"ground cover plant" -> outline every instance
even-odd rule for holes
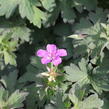
[[[109,13],[109,4],[108,0],[0,0],[0,109],[109,109]]]

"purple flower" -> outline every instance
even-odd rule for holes
[[[41,63],[44,64],[52,63],[56,66],[59,66],[57,65],[61,64],[62,60],[61,57],[66,56],[67,56],[67,51],[64,49],[59,49],[55,46],[57,45],[52,44],[48,44],[46,48],[46,50],[40,49],[38,50],[36,54],[38,54],[36,55],[42,58],[41,61]]]

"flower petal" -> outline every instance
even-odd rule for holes
[[[67,56],[67,51],[64,49],[58,49],[56,55],[59,56]]]
[[[41,60],[42,65],[43,64],[47,64],[51,62],[51,59],[48,57],[43,57]]]
[[[47,51],[45,50],[39,49],[36,54],[37,56],[42,57],[47,56]]]
[[[52,62],[55,66],[59,66],[57,65],[61,64],[62,60],[60,57],[56,57]]]
[[[56,53],[57,48],[56,45],[52,44],[48,44],[47,47],[47,51],[50,53]]]

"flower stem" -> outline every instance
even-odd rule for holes
[[[53,67],[53,63],[51,63],[51,69],[53,69],[54,65]]]

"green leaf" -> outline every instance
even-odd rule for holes
[[[7,106],[10,108],[18,108],[23,107],[23,103],[22,103],[25,99],[28,94],[29,93],[23,92],[19,92],[19,90],[16,90],[9,98],[7,101]]]
[[[96,73],[92,75],[91,82],[93,86],[96,90],[97,91],[99,92],[103,90],[105,91],[109,91],[109,80],[108,75],[105,70],[104,74],[103,71],[97,71]]]
[[[37,89],[36,84],[34,84],[27,86],[26,89],[28,92],[29,93],[26,99],[26,108],[28,109],[32,109],[37,108],[37,104],[36,103],[38,99],[39,101],[38,97],[38,93],[37,95],[38,87]]]
[[[25,17],[31,22],[29,23],[32,23],[38,27],[40,28],[41,26],[41,21],[46,19],[44,12],[40,10],[40,9],[36,7],[36,4],[39,2],[32,0],[9,0],[3,1],[5,0],[0,0],[0,16],[1,16],[5,15],[7,19],[8,18],[14,13],[14,12],[17,7],[19,8],[19,12],[22,18],[26,18]]]
[[[35,6],[35,2],[32,0],[20,0],[19,5],[19,11],[22,18],[26,18],[25,17],[30,20],[30,23],[32,23],[40,28],[41,26],[41,21],[46,19],[45,16],[44,12],[40,10],[40,9]]]
[[[80,71],[87,72],[87,61],[83,58],[82,58],[78,65],[80,66],[78,67],[82,70]]]
[[[87,10],[95,10],[97,6],[97,0],[77,0],[77,2],[86,7]]]
[[[82,72],[76,65],[72,64],[69,66],[65,67],[65,70],[67,74],[66,77],[69,81],[75,82],[81,79],[86,76],[85,72]]]
[[[108,99],[104,98],[103,102],[104,100],[104,104],[102,108],[103,109],[108,109],[109,105],[109,103]]]
[[[49,104],[45,106],[45,109],[54,109],[56,108],[52,106],[54,105]]]
[[[101,108],[103,105],[103,100],[100,99],[96,93],[93,94],[87,97],[85,97],[85,96],[87,89],[84,89],[87,87],[83,88],[85,87],[81,87],[77,84],[74,84],[71,90],[70,89],[69,97],[74,104],[74,105],[73,109],[101,109]]]
[[[91,95],[82,102],[79,104],[79,109],[82,109],[80,108],[85,109],[101,109],[101,108],[103,105],[103,101],[100,99],[99,99],[97,94],[92,94],[94,95]]]
[[[74,104],[75,105],[77,105],[79,101],[81,101],[83,98],[85,93],[85,89],[81,88],[78,84],[73,84],[73,85],[69,92],[69,95],[68,95],[70,99]]]
[[[56,96],[56,102],[55,106],[56,104],[56,109],[65,109],[64,106],[63,97],[61,92],[58,92]]]
[[[9,64],[17,66],[16,65],[16,57],[13,53],[9,53],[6,51],[2,52],[4,53],[4,58],[5,64]]]
[[[28,81],[33,82],[31,81],[36,81],[37,80],[36,75],[35,73],[29,72],[30,73],[25,73],[24,75],[19,78],[19,83],[24,83]]]
[[[17,90],[13,93],[12,93],[10,97],[8,91],[3,88],[0,88],[0,107],[1,109],[5,109],[6,107],[6,109],[17,108],[23,107],[23,103],[22,103],[25,99],[25,98],[28,94],[25,92],[19,92],[19,90]]]
[[[107,17],[106,11],[105,11],[101,8],[97,8],[95,12],[90,12],[89,14],[89,18],[94,24],[98,22],[105,22],[106,20],[106,15]]]
[[[81,36],[83,35],[79,35],[76,34],[68,36],[68,38],[72,38],[78,40],[80,40],[84,38],[84,37]]]
[[[83,60],[79,63],[79,67],[73,64],[69,65],[71,66],[66,66],[65,68],[66,74],[67,72],[66,79],[72,82],[82,81],[86,81],[84,80],[88,79],[87,71],[86,68],[86,64],[84,63],[85,59],[83,62]]]
[[[52,25],[55,25],[56,21],[58,18],[60,11],[59,4],[57,4],[56,8],[53,8],[55,9],[51,12],[47,13],[46,17],[47,16],[45,21],[44,19],[43,25],[46,27],[48,27]]]
[[[71,31],[72,33],[71,26],[72,25],[61,23],[59,24],[57,24],[54,28],[54,33],[57,35],[62,36],[66,36],[70,35]]]
[[[43,81],[41,77],[42,70],[38,69],[37,67],[30,64],[27,66],[27,72],[25,73],[18,79],[18,83],[20,83],[21,85],[21,83],[25,84],[29,82],[34,82],[38,85],[36,86],[43,86]]]
[[[41,0],[43,6],[47,11],[52,12],[53,11],[55,6],[56,6],[55,0]]]
[[[23,43],[25,41],[29,41],[30,40],[30,36],[29,38],[31,30],[27,27],[26,28],[26,24],[22,21],[18,19],[13,22],[13,23],[10,21],[8,21],[1,19],[0,26],[0,32],[2,35],[2,36],[6,37],[3,39],[7,38],[6,36],[8,35],[9,40],[10,39],[12,38],[13,42],[12,40],[11,43],[14,43],[15,44],[16,43],[18,42],[17,41],[20,39]],[[17,44],[16,45],[14,46],[15,48]]]
[[[5,15],[6,17],[7,18],[8,18],[12,15],[16,8],[19,2],[18,0],[0,0],[0,16],[1,16]]]
[[[63,0],[59,0],[62,1],[60,3],[61,15],[63,19],[64,22],[69,22],[70,23],[74,22],[75,17],[76,17],[74,12],[72,8],[72,1]]]
[[[6,106],[6,101],[8,98],[8,93],[4,88],[0,87],[0,108],[2,108]]]
[[[15,90],[17,81],[18,72],[15,70],[11,71],[8,71],[8,75],[6,75],[2,76],[0,81],[4,84],[5,88],[7,88],[9,92],[10,93],[11,93]]]
[[[89,30],[92,26],[91,22],[88,20],[84,18],[81,18],[79,23],[76,24],[74,28],[75,32],[81,34],[89,34]]]
[[[13,32],[11,37],[17,40],[20,39],[24,42],[25,41],[29,42],[30,38],[29,35],[30,37],[30,31],[31,33],[30,29],[25,26],[17,26],[13,28],[12,31]]]
[[[29,38],[30,34],[30,29],[26,27],[24,23],[19,21],[19,20],[13,23],[12,23],[9,21],[1,20],[2,23],[0,23],[0,35],[1,33],[0,40],[0,50],[1,58],[4,58],[4,61],[6,65],[9,64],[17,66],[16,65],[16,55],[14,53],[17,49],[20,44],[25,42],[26,41],[30,41],[30,36]]]

